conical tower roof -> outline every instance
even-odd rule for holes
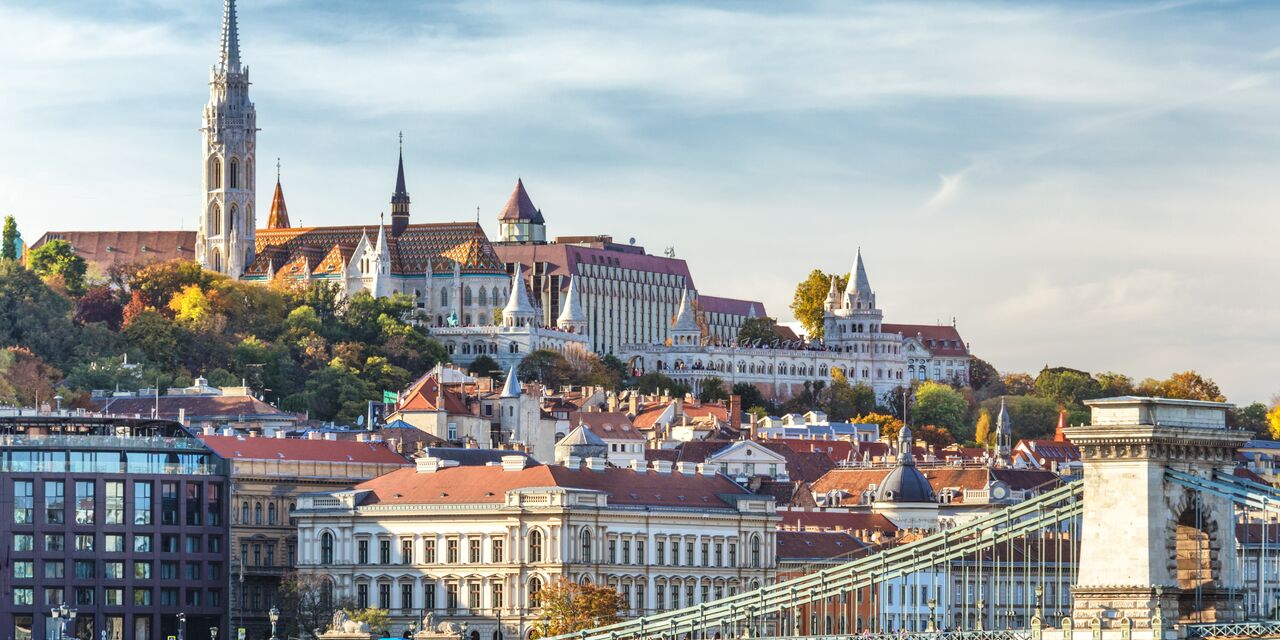
[[[862,256],[859,248],[857,254],[855,264],[851,272],[845,291],[846,296],[859,297],[865,300],[871,300],[873,295],[869,282]]]
[[[1004,397],[1001,397],[1001,405],[997,420],[997,433],[1004,434],[1011,434],[1011,419],[1007,410]]]
[[[530,301],[523,277],[521,264],[517,262],[511,283],[511,290],[508,302],[503,310],[504,317],[509,318],[531,317],[535,316],[537,312]]]
[[[700,332],[700,328],[697,324],[691,301],[689,295],[689,290],[685,289],[683,292],[680,306],[675,319],[672,325],[672,331],[681,331]]]
[[[512,366],[509,370],[504,386],[500,395],[501,398],[512,398],[519,397],[522,392],[521,386],[517,374],[516,367]]]
[[[392,203],[405,203],[409,202],[409,196],[407,192],[403,158],[403,145],[401,144],[398,161],[396,184],[392,199]]]
[[[577,282],[576,277],[571,276],[569,286],[561,312],[557,320],[557,325],[563,326],[588,322],[587,317],[581,305],[577,289]]]
[[[287,229],[291,226],[279,176],[278,177],[270,209],[267,225],[267,229]]]
[[[518,179],[514,190],[499,215],[499,220],[505,222],[529,222],[539,224],[545,224],[542,214],[533,204],[523,184],[522,179]]]
[[[219,65],[221,72],[239,73],[241,69],[239,45],[238,40],[238,25],[235,0],[225,0],[224,9],[224,19],[222,28]]]

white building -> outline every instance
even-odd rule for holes
[[[783,401],[800,392],[807,381],[832,382],[835,370],[843,371],[849,382],[868,385],[881,400],[898,388],[910,385],[911,380],[968,380],[969,351],[954,327],[882,324],[883,312],[878,308],[860,252],[843,293],[839,291],[834,277],[825,305],[825,340],[795,347],[773,348],[716,344],[697,323],[692,299],[684,295],[669,332],[669,344],[627,344],[619,355],[638,373],[656,371],[688,384],[698,393],[704,380],[713,377],[721,379],[727,387],[742,382],[754,384],[766,396]]]
[[[601,458],[571,459],[566,466],[533,464],[521,456],[509,456],[499,466],[457,467],[436,458],[420,458],[415,468],[401,470],[358,485],[352,490],[302,495],[295,510],[299,531],[299,572],[323,575],[332,581],[336,597],[353,599],[357,607],[375,606],[388,609],[394,636],[428,612],[441,621],[466,622],[476,638],[493,639],[500,625],[503,637],[527,637],[538,614],[538,591],[559,579],[613,585],[623,596],[630,616],[694,605],[767,584],[775,574],[775,531],[778,520],[772,497],[753,494],[709,469],[655,462],[653,470],[608,468]]]

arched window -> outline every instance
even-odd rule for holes
[[[246,161],[245,174],[245,187],[252,190],[254,186],[254,168],[252,159]]]
[[[273,525],[277,524],[277,509],[275,503],[270,503],[267,510],[268,514],[268,524]]]
[[[478,289],[478,303],[480,306],[484,306],[488,304],[488,298],[486,289],[483,286]]]
[[[229,228],[232,233],[236,230],[237,224],[237,214],[238,212],[236,204],[232,204],[229,213]]]
[[[751,550],[750,548],[752,568],[757,568],[761,567],[761,543],[758,535],[753,535],[751,539]]]
[[[254,525],[263,525],[263,508],[262,503],[258,502],[259,503],[255,503],[254,510]]]
[[[248,524],[250,520],[250,510],[249,503],[246,501],[242,502],[241,511],[240,522],[243,524]]]
[[[448,307],[449,303],[449,287],[441,287],[440,305],[443,307]]]
[[[543,540],[541,531],[537,530],[530,531],[528,542],[528,556],[530,562],[541,562],[543,559]]]
[[[220,158],[213,156],[209,159],[208,166],[208,183],[210,189],[220,189],[222,182],[222,166]]]
[[[212,252],[210,261],[212,265],[212,270],[220,272],[222,269],[221,255],[219,250],[215,248]]]
[[[463,302],[464,306],[471,306],[473,297],[472,294],[472,290],[470,286],[463,288]]]
[[[234,189],[239,188],[239,164],[238,159],[232,157],[230,164],[229,188]]]
[[[581,555],[580,562],[589,563],[592,561],[592,539],[590,531],[587,529],[583,529],[581,535]]]
[[[208,223],[208,235],[221,235],[221,208],[217,203],[213,203],[210,209]]]
[[[540,608],[540,593],[542,589],[542,583],[540,579],[536,577],[531,577],[528,584],[528,599],[530,608]]]
[[[333,534],[326,532],[321,535],[321,564],[326,565],[332,565],[334,561],[334,543]]]

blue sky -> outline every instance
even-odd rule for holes
[[[759,299],[786,322],[792,286],[811,269],[846,270],[860,245],[887,321],[956,321],[975,352],[1004,371],[1036,371],[1045,364],[1156,377],[1192,367],[1218,380],[1234,402],[1265,400],[1280,390],[1280,266],[1274,246],[1280,234],[1280,5],[1258,2],[920,2],[456,2],[240,0],[241,44],[259,114],[259,182],[267,186],[274,157],[280,156],[291,217],[305,225],[371,222],[386,209],[393,183],[397,132],[403,129],[414,221],[482,218],[487,229],[520,175],[555,235],[606,233],[686,258],[702,293]],[[218,43],[220,0],[0,1],[0,213],[13,213],[29,240],[52,228],[194,228],[199,208],[199,117]]]

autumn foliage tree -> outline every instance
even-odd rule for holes
[[[812,339],[820,339],[824,337],[824,304],[830,289],[831,275],[816,268],[802,281],[797,285],[790,307],[795,317],[804,327]],[[835,275],[838,289],[843,291],[848,279],[848,274]]]
[[[541,611],[532,638],[544,638],[566,634],[620,622],[620,612],[625,608],[625,601],[618,591],[609,586],[590,583],[580,584],[563,578],[552,584],[544,587],[538,594]]]

